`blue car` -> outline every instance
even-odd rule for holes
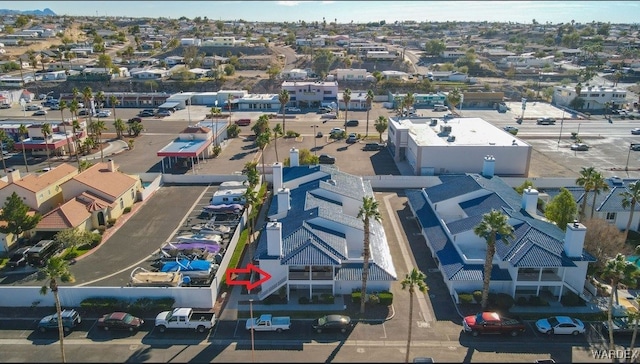
[[[64,332],[69,332],[81,323],[81,318],[77,311],[72,309],[67,310],[63,310],[61,314],[62,319],[62,323]],[[46,316],[39,321],[38,326],[38,330],[43,333],[49,330],[58,330],[58,317],[56,313],[50,315]]]

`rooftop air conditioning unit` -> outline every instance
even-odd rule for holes
[[[452,131],[452,127],[449,125],[441,125],[440,127],[441,133],[446,134],[450,133]]]
[[[447,139],[447,142],[455,142],[456,138],[454,135],[450,135]]]
[[[623,179],[617,176],[613,176],[611,179],[612,183],[615,185],[622,185],[623,183]]]

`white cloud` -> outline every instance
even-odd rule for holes
[[[278,6],[279,5],[286,6],[296,6],[300,4],[302,2],[300,1],[277,1]]]

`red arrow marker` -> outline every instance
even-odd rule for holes
[[[246,268],[242,268],[228,269],[226,272],[226,283],[230,285],[246,285],[248,291],[259,286],[267,281],[271,278],[271,275],[250,263],[249,263]],[[253,282],[249,280],[233,280],[232,274],[251,274],[252,270],[263,276],[262,278],[257,281]]]

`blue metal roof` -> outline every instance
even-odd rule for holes
[[[427,193],[432,203],[435,203],[449,199],[460,194],[460,191],[464,191],[468,193],[482,188],[471,175],[443,175],[439,177],[442,183],[432,187],[426,188]]]
[[[362,277],[363,263],[347,263],[349,264],[344,264],[339,268],[337,270],[335,279],[341,281],[361,281]],[[375,264],[371,264],[370,260],[369,268],[368,281],[388,281],[395,280],[396,278]]]
[[[283,167],[283,183],[285,183],[296,179],[302,177],[312,174],[321,170],[319,165],[314,166],[310,166],[290,167]]]

